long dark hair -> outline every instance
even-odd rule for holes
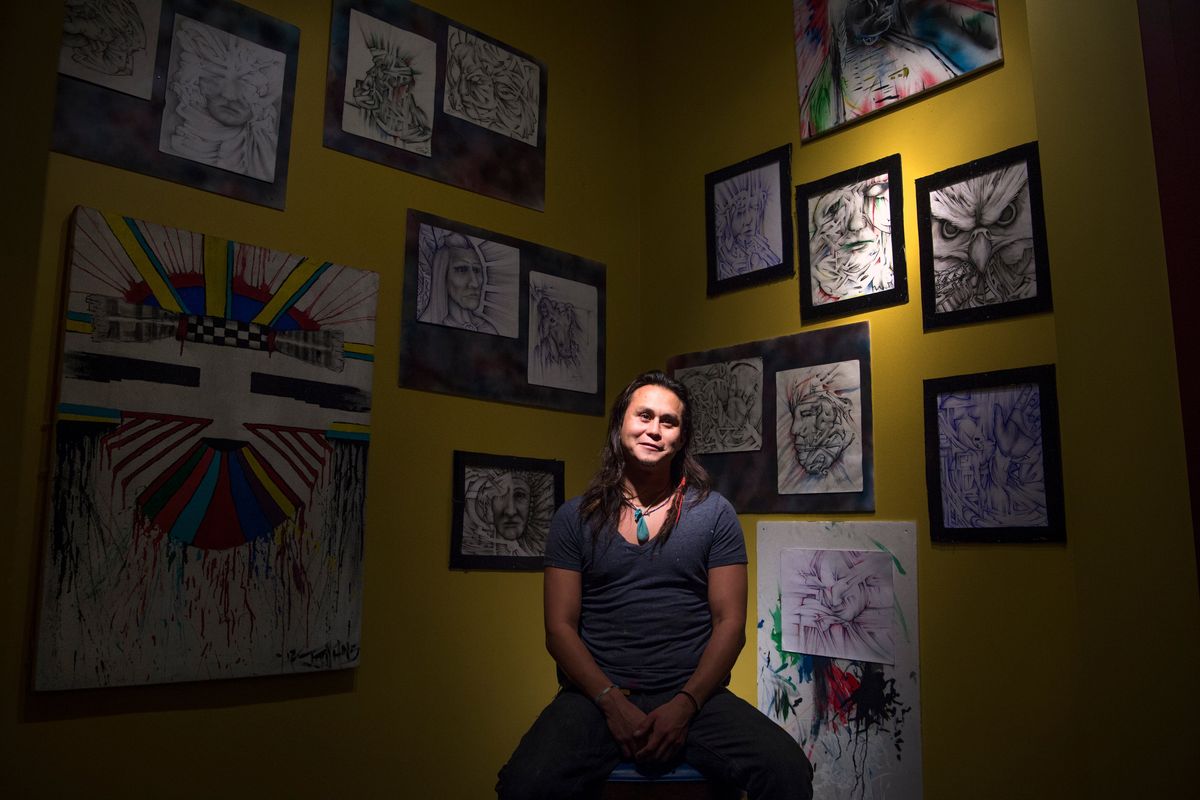
[[[659,386],[675,394],[681,400],[682,412],[679,448],[671,461],[671,482],[676,488],[667,518],[655,539],[660,545],[664,544],[683,512],[683,502],[688,489],[696,491],[696,503],[705,498],[710,493],[711,483],[708,473],[689,451],[694,426],[691,404],[686,386],[660,371],[647,371],[636,377],[615,400],[610,412],[607,443],[601,452],[600,464],[583,495],[580,507],[581,518],[593,530],[593,544],[606,530],[616,531],[624,498],[625,451],[621,441],[621,432],[625,416],[634,393],[645,385]]]

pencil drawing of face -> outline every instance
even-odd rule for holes
[[[598,297],[596,287],[543,273],[530,272],[530,296],[529,344],[527,380],[531,383],[588,392],[595,391],[598,353],[597,336]]]
[[[539,117],[539,68],[531,62],[467,32],[450,26],[447,37],[446,85],[443,110],[447,113],[536,147]]]
[[[931,192],[929,197],[934,271],[935,306],[938,312],[955,311],[1034,297],[1037,291],[1034,254],[1033,227],[1027,164],[1023,162]]]
[[[694,423],[690,443],[694,453],[736,452],[760,450],[762,445],[762,358],[745,359],[676,370],[675,377],[687,387],[691,402]]]
[[[420,229],[420,246],[418,262],[418,319],[423,322],[513,338],[517,336],[517,280],[520,254],[515,248],[448,230],[422,225]]]
[[[781,553],[782,618],[784,622],[782,646],[786,651],[837,658],[886,663],[893,663],[895,658],[891,622],[894,600],[891,556],[888,552],[827,550],[787,549]]]
[[[468,555],[543,555],[551,517],[554,511],[553,476],[544,472],[495,468],[467,467],[465,471],[465,505],[462,552]]]
[[[741,174],[714,186],[714,215],[717,246],[718,278],[722,279],[781,264],[782,238],[778,197],[778,165],[770,165]]]
[[[861,409],[859,403],[859,366],[857,361],[850,361],[777,372],[777,432],[780,493],[797,493],[847,491],[862,487]]]
[[[285,55],[182,15],[176,15],[174,36],[159,146],[163,152],[271,182],[274,178]]]
[[[892,229],[889,179],[887,173],[809,198],[808,204],[808,223],[813,305],[819,305],[891,289],[895,286],[892,247]]]

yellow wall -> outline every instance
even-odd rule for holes
[[[447,571],[451,450],[472,449],[566,460],[568,495],[583,488],[602,437],[601,419],[396,389],[404,209],[419,208],[607,263],[609,396],[633,373],[674,354],[799,332],[796,279],[707,300],[704,294],[703,174],[798,137],[789,2],[773,0],[732,17],[725,2],[592,3],[426,0],[426,6],[541,57],[550,70],[547,211],[533,212],[327,150],[320,145],[329,11],[326,0],[255,0],[248,4],[298,25],[302,31],[287,210],[282,213],[48,152],[58,9],[4,5],[4,93],[22,113],[5,153],[11,308],[3,318],[9,386],[0,501],[13,511],[2,566],[4,650],[0,650],[0,788],[27,794],[234,794],[487,797],[497,768],[553,689],[552,663],[541,648],[539,576]],[[872,325],[878,519],[918,520],[926,792],[931,797],[1086,797],[1179,795],[1187,763],[1200,748],[1195,731],[1198,609],[1163,258],[1134,1],[1094,4],[1085,22],[1068,0],[1032,3],[1003,0],[1004,67],[794,150],[792,179],[799,184],[898,151],[903,161],[911,303],[865,315]],[[40,695],[28,692],[48,417],[65,220],[77,203],[377,270],[382,274],[370,469],[362,667],[347,673]],[[1069,543],[1064,547],[932,547],[928,541],[923,465],[921,378],[1047,362],[1058,363]],[[921,334],[913,178],[1032,139],[1041,144],[1056,313]],[[733,689],[754,700],[753,645],[735,668]],[[757,516],[742,517],[752,553]]]

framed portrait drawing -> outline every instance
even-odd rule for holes
[[[800,250],[800,295],[802,320],[806,322],[907,302],[908,294],[905,254],[900,154],[893,155],[796,187],[796,206],[805,238]]]
[[[1046,230],[1037,142],[1031,142],[916,180],[924,330],[1052,310],[1052,302]]]
[[[924,399],[927,481],[931,537],[936,542],[1065,542],[1063,491],[1055,371],[1053,364],[1030,367],[924,380]]]
[[[705,188],[708,274],[707,292],[709,296],[768,282],[794,275],[793,244],[790,202],[790,160],[791,148],[790,144],[705,175]]]
[[[542,570],[551,517],[564,500],[564,462],[555,460],[547,460],[461,451],[453,453],[453,513],[450,559],[450,569],[481,569]]]

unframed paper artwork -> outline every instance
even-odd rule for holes
[[[85,80],[100,86],[147,100],[151,98],[158,41],[161,0],[94,0],[83,2],[65,2],[63,31],[58,70],[62,74]]]
[[[364,514],[378,277],[376,273],[80,207],[73,216],[60,396],[56,412],[51,527],[44,556],[36,671],[37,689],[66,689],[302,672],[355,666],[359,656]]]
[[[769,164],[721,182],[715,186],[713,196],[715,233],[717,240],[717,277],[721,280],[782,264],[783,238],[780,205],[780,168],[778,164]]]
[[[551,518],[555,511],[554,476],[546,472],[474,467],[465,467],[464,502],[461,553],[468,556],[543,556]]]
[[[884,173],[809,198],[807,207],[808,243],[810,261],[812,302],[816,306],[889,290],[895,287],[889,174]]]
[[[783,650],[802,654],[891,664],[895,661],[892,629],[893,583],[891,558],[885,552],[826,549],[821,550],[792,548],[781,553],[782,621]]]
[[[596,392],[598,314],[597,291],[594,286],[531,270],[529,274],[530,295],[528,373],[528,383],[591,393]]]
[[[539,117],[540,70],[536,64],[466,31],[450,25],[447,34],[446,82],[443,107],[445,113],[532,146],[537,146]]]
[[[422,223],[420,227],[417,306],[418,321],[516,339],[519,335],[519,291],[520,253],[517,248]]]
[[[274,181],[286,55],[177,13],[168,71],[159,145],[161,152],[269,182]]]
[[[814,766],[813,795],[824,800],[920,800],[923,794],[919,640],[915,523],[909,522],[759,522],[757,540],[758,708],[797,740]],[[785,619],[782,578],[785,553],[797,548],[810,552],[846,551],[886,557],[893,578],[890,615],[895,663],[807,654],[789,650],[784,644]]]
[[[351,8],[347,49],[345,93],[342,114],[342,130],[425,156],[430,156],[436,79],[436,46],[434,42]]]
[[[776,372],[776,433],[778,468],[778,490],[780,494],[850,492],[863,489],[862,416],[859,361],[845,361]]]
[[[762,449],[762,400],[763,366],[761,356],[676,370],[674,377],[687,387],[692,407],[694,429],[691,444],[694,453],[711,453],[756,451]]]

